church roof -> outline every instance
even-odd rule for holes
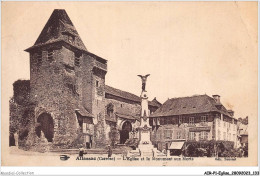
[[[156,97],[151,101],[154,103],[158,105],[159,108],[162,104],[156,99]]]
[[[195,95],[197,96],[185,97],[175,98],[169,99],[159,108],[152,114],[151,113],[150,117],[156,117],[171,116],[178,115],[191,114],[200,113],[215,112],[219,112],[231,117],[230,115],[224,106],[219,104],[211,97],[207,95]]]
[[[87,50],[80,37],[77,31],[69,17],[64,9],[55,9],[46,24],[33,46],[27,49],[26,50],[26,51],[30,51],[30,50],[47,44],[51,44],[57,42],[64,42],[71,45],[76,48],[84,51],[88,51]]]
[[[141,97],[138,96],[134,94],[124,91],[111,87],[107,85],[105,87],[105,93],[113,95],[124,99],[133,101],[139,103],[141,103]],[[152,101],[150,101],[148,102],[149,106],[160,107],[157,102]]]
[[[94,118],[94,115],[86,110],[82,105],[79,105],[77,109],[74,110],[81,115],[81,116]]]

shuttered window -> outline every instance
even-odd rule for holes
[[[177,139],[181,139],[181,132],[177,132]]]
[[[179,124],[182,124],[182,117],[180,115],[179,120]]]
[[[208,132],[204,131],[203,131],[201,132],[200,133],[200,140],[207,140],[208,138]]]
[[[201,122],[207,122],[207,117],[205,116],[201,116]]]
[[[168,138],[172,139],[172,130],[166,129],[164,131],[165,134],[165,138]]]
[[[191,140],[195,140],[195,132],[189,132],[189,139]]]
[[[189,117],[189,124],[192,125],[194,124],[194,117]]]

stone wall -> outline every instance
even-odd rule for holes
[[[109,114],[107,114],[107,108],[109,104],[112,104],[113,106],[113,116],[111,117],[106,117],[109,118],[115,121],[115,123],[107,122],[106,128],[106,134],[115,133],[116,135],[112,137],[116,138],[115,142],[118,143],[120,143],[120,131],[124,122],[129,121],[131,124],[133,129],[136,129],[140,124],[140,123],[139,119],[133,120],[135,119],[127,119],[116,116],[116,113],[128,115],[130,118],[132,115],[132,118],[136,117],[140,117],[141,109],[141,108],[140,104],[136,103],[133,103],[132,101],[124,99],[123,101],[112,95],[109,95],[105,100],[105,105],[106,116],[109,116]],[[138,135],[136,135],[131,132],[130,131],[129,136],[130,140],[131,138],[138,137]],[[108,135],[109,139],[108,139],[110,143],[112,140],[110,135]],[[111,129],[115,129],[117,131],[111,131]]]
[[[212,140],[213,128],[213,118],[214,120],[213,114],[207,113],[205,114],[192,114],[172,117],[164,117],[160,118],[160,125],[155,125],[153,122],[153,126],[152,141],[154,144],[170,142],[171,141],[177,140],[181,140],[182,139],[187,141],[190,140],[189,137],[191,131],[194,131],[195,135],[195,140],[198,141],[200,140],[199,136],[201,131],[205,131],[208,132],[208,140]],[[189,124],[189,117],[194,117],[194,124]],[[205,122],[201,122],[201,116],[205,116],[207,117],[207,121]],[[181,118],[181,123],[179,120],[180,116]],[[166,134],[167,129],[168,131],[168,135]]]
[[[106,106],[110,103],[112,103],[114,106],[114,113],[118,112],[119,113],[123,113],[135,116],[140,116],[141,110],[141,105],[136,103],[135,104],[131,102],[128,100],[130,102],[127,102],[127,100],[123,101],[119,101],[115,99],[117,98],[110,98],[106,98],[105,101]]]
[[[93,148],[104,148],[112,142],[111,138],[115,138],[117,142],[119,141],[118,134],[115,130],[119,131],[120,126],[126,119],[117,118],[115,123],[106,121],[106,106],[111,102],[114,106],[114,113],[127,114],[135,118],[140,116],[141,108],[140,103],[135,102],[110,95],[110,97],[105,97],[105,78],[107,66],[106,61],[92,54],[82,53],[78,50],[76,51],[57,43],[55,44],[47,45],[30,52],[30,81],[17,81],[14,85],[14,97],[10,101],[10,136],[17,132],[24,137],[19,141],[19,145],[25,149],[37,150],[38,149],[42,151],[60,148],[73,148],[81,146],[84,142],[85,137],[79,124],[78,117],[75,111],[83,108],[89,115],[93,116],[93,128],[87,134],[91,136]],[[43,122],[39,122],[39,116],[45,113],[49,115],[53,121],[53,139],[49,142],[44,139],[44,134],[37,132]],[[130,120],[134,129],[141,123],[138,120]],[[21,126],[23,116],[29,119],[29,124]],[[77,64],[75,61],[75,55],[77,58]],[[20,104],[22,103],[26,104],[26,106]]]
[[[30,62],[31,66],[31,102],[35,103],[35,122],[37,122],[37,118],[43,113],[49,113],[53,119],[54,123],[54,135],[52,144],[51,148],[70,148],[72,143],[76,139],[78,134],[77,125],[77,118],[75,113],[75,109],[77,108],[79,100],[79,96],[75,89],[76,83],[75,69],[74,62],[74,52],[64,47],[56,47],[53,51],[53,60],[49,60],[47,51],[51,48],[42,48],[42,50],[30,54],[31,56]],[[42,60],[40,64],[37,58],[37,53],[42,52]]]

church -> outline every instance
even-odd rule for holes
[[[108,145],[114,146],[120,144],[125,144],[132,139],[138,139],[137,131],[140,124],[141,106],[141,97],[106,85],[105,79],[107,71],[107,60],[90,52],[85,46],[65,10],[61,9],[55,9],[46,24],[33,46],[24,51],[29,52],[30,64],[30,80],[19,80],[13,83],[14,94],[10,101],[10,146],[17,144],[21,148],[26,150],[57,149],[65,149],[81,147],[90,148],[104,148]],[[148,102],[149,114],[155,112],[162,104],[155,99]]]
[[[10,110],[10,120],[9,145],[18,147],[25,150],[46,151],[64,149],[73,149],[81,147],[89,149],[99,149],[106,148],[109,144],[113,147],[127,146],[135,148],[142,138],[138,135],[141,133],[142,117],[149,115],[149,124],[144,129],[152,129],[149,142],[160,151],[167,150],[173,154],[180,155],[190,146],[194,144],[208,143],[212,141],[228,144],[232,148],[236,148],[238,142],[237,135],[237,120],[234,116],[234,111],[226,109],[220,100],[220,96],[199,95],[188,97],[182,97],[169,99],[162,104],[155,99],[147,102],[148,97],[144,93],[146,101],[146,114],[141,113],[143,96],[138,96],[128,92],[111,87],[106,84],[107,60],[88,51],[65,10],[56,8],[53,12],[33,46],[24,50],[29,53],[30,63],[30,80],[18,80],[13,83],[13,97],[9,100]],[[145,83],[148,75],[143,76],[139,75],[142,79],[142,90],[145,91]],[[192,147],[186,156],[192,156]]]

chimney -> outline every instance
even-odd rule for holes
[[[218,95],[212,95],[212,96],[216,102],[217,104],[221,104],[220,101],[220,96]]]
[[[234,115],[234,111],[232,110],[228,110],[228,113],[231,114],[229,115],[233,117]]]

